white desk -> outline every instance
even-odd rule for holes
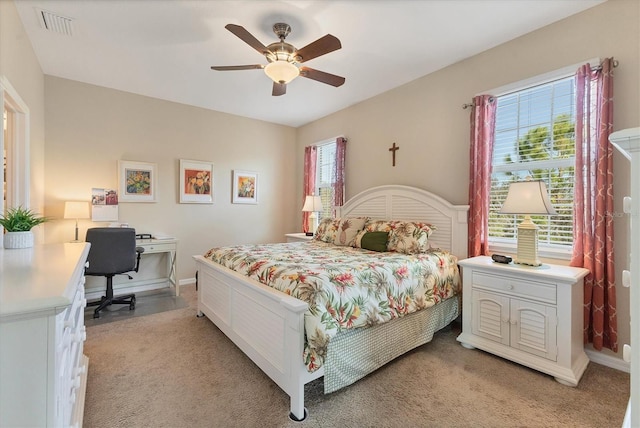
[[[172,238],[170,239],[140,239],[136,241],[137,245],[145,250],[141,258],[139,272],[132,272],[128,274],[134,279],[129,280],[126,275],[116,275],[113,280],[114,295],[118,295],[151,290],[173,286],[175,290],[175,295],[179,297],[179,283],[177,279],[177,268],[176,264],[178,239]],[[98,299],[104,294],[106,286],[105,278],[88,276],[86,282],[86,293],[87,299]],[[167,260],[162,259],[163,254]]]

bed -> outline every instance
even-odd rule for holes
[[[458,315],[458,297],[443,296],[443,303],[367,328],[345,329],[332,335],[323,355],[323,364],[318,367],[309,366],[309,347],[305,337],[305,315],[309,315],[309,303],[271,287],[214,261],[216,254],[209,252],[195,257],[198,273],[198,315],[207,317],[282,389],[290,396],[290,417],[294,420],[303,420],[306,416],[304,405],[304,385],[325,375],[325,392],[330,392],[353,382],[413,348],[431,340],[434,332],[450,323]],[[389,185],[371,188],[353,197],[337,213],[338,218],[355,218],[390,219],[430,223],[436,231],[428,239],[430,247],[445,249],[458,258],[466,258],[467,238],[467,218],[468,206],[451,204],[430,192],[409,186]],[[345,350],[359,349],[363,360],[355,364],[348,358],[343,358]],[[417,332],[409,342],[396,339],[408,330]],[[310,252],[307,243],[296,243],[302,253]]]

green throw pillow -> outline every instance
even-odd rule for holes
[[[386,252],[387,250],[388,232],[378,231],[380,232],[368,232],[363,235],[361,241],[361,248],[379,252]]]

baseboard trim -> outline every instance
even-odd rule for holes
[[[589,349],[584,349],[590,361],[599,364],[615,369],[625,372],[630,373],[630,364],[619,358],[609,355],[604,354],[600,352]]]
[[[183,279],[178,281],[180,286],[187,285],[195,284],[196,283],[196,279],[195,277],[193,278],[189,278]]]

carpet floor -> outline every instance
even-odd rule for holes
[[[349,387],[328,395],[323,394],[322,378],[305,386],[305,404],[310,414],[304,422],[289,421],[289,397],[259,369],[205,317],[196,318],[196,292],[194,286],[181,287],[181,296],[189,305],[158,313],[88,326],[84,353],[90,358],[84,418],[84,427],[452,427],[621,427],[629,395],[630,381],[628,374],[591,362],[576,389],[562,385],[549,376],[481,351],[465,349],[455,340],[461,329],[457,322],[437,333],[432,341],[402,356]]]

